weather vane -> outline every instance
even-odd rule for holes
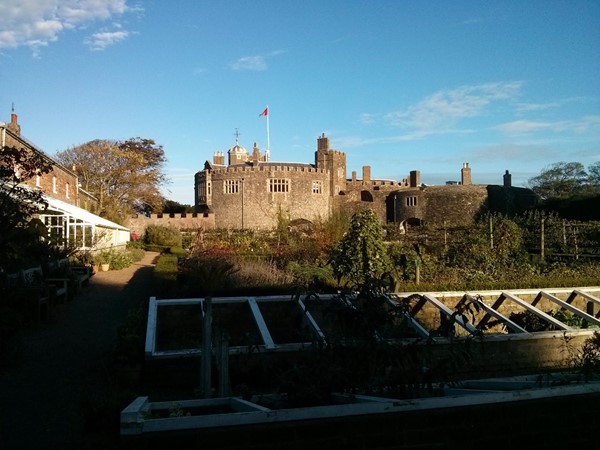
[[[235,128],[235,132],[234,135],[236,138],[236,145],[239,145],[239,136],[241,135],[238,130],[238,128]]]

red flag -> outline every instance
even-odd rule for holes
[[[259,115],[260,116],[268,116],[268,107]]]

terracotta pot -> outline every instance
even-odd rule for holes
[[[110,268],[109,264],[101,264],[100,267],[101,267],[101,271],[105,272],[108,271],[109,271],[109,266]]]

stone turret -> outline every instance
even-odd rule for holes
[[[317,139],[317,150],[315,153],[315,164],[318,169],[327,170],[330,174],[330,195],[333,196],[346,189],[346,156],[344,152],[334,150],[330,149],[329,140],[324,133]]]

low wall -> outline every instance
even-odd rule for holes
[[[215,228],[215,217],[213,213],[174,213],[172,214],[153,214],[149,217],[138,215],[131,217],[128,224],[128,228],[139,236],[143,235],[148,225],[158,225],[176,228],[180,230],[209,230]]]

